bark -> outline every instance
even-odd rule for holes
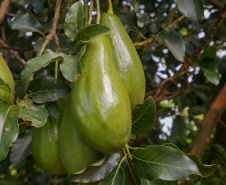
[[[214,130],[217,125],[218,121],[221,120],[222,115],[226,107],[226,83],[213,102],[203,120],[201,124],[194,142],[192,148],[190,152],[191,154],[195,154],[201,159],[205,151],[207,146],[210,141],[211,134],[212,134]]]
[[[0,23],[1,25],[4,20],[6,13],[7,13],[10,2],[10,0],[3,0],[1,1],[0,10]]]

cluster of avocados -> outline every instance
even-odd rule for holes
[[[54,125],[49,120],[43,127],[34,129],[32,143],[34,158],[37,164],[50,174],[61,174],[66,173],[71,174],[78,173],[100,160],[108,154],[120,151],[127,143],[131,133],[132,121],[132,109],[138,104],[143,102],[145,90],[145,80],[143,68],[140,59],[134,46],[122,24],[119,18],[115,14],[104,13],[101,18],[101,24],[111,29],[110,33],[106,35],[98,35],[93,37],[88,41],[86,51],[81,60],[81,65],[82,73],[73,85],[71,93],[68,94],[64,103],[58,102],[59,111],[60,113],[59,118]]]

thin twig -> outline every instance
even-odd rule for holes
[[[92,0],[90,0],[90,4],[89,15],[88,25],[91,25],[92,19],[92,14],[94,3],[94,1]]]
[[[9,17],[18,17],[19,15],[12,13],[8,13],[7,11],[6,15]]]
[[[88,0],[86,0],[85,3],[85,26],[89,25],[88,24],[89,17],[88,16]]]
[[[113,14],[113,10],[112,1],[110,0],[108,0],[108,9],[107,13],[112,14]]]
[[[46,38],[46,39],[38,55],[39,55],[39,56],[43,54],[45,48],[49,42],[50,42],[53,38],[55,42],[58,49],[60,50],[58,51],[62,51],[59,49],[60,48],[58,38],[56,34],[56,30],[58,22],[60,17],[60,13],[61,3],[62,0],[57,0],[56,6],[55,8],[55,12],[53,20],[53,22],[50,32]]]
[[[26,65],[25,61],[22,59],[20,57],[16,52],[10,49],[9,52],[21,63],[24,67]],[[1,39],[0,40],[0,44],[4,45],[2,46],[11,47],[9,46]]]
[[[167,27],[162,31],[158,33],[158,34],[151,38],[141,42],[137,43],[134,44],[135,47],[144,46],[150,44],[156,40],[161,34],[161,33],[170,29],[186,17],[184,16],[182,16],[180,17],[174,21]]]
[[[2,25],[0,25],[1,27],[1,32],[2,40],[5,41],[6,41],[5,27]],[[8,62],[8,52],[5,48],[3,52],[4,52],[4,58],[7,64]],[[1,47],[0,46],[0,48],[1,48]]]
[[[100,24],[100,15],[101,17],[100,12],[100,5],[99,0],[96,0],[97,10],[97,22],[95,23]]]
[[[211,3],[221,9],[225,6],[224,5],[220,3],[215,0],[210,0]]]
[[[219,120],[219,122],[222,126],[226,127],[226,123],[225,123],[221,120]]]
[[[2,24],[4,20],[6,14],[8,10],[8,8],[10,4],[10,0],[3,0],[1,1],[0,14],[0,24]]]
[[[35,47],[25,48],[17,48],[13,47],[1,46],[0,44],[0,48],[11,50],[18,51],[24,51],[33,50],[34,48]]]

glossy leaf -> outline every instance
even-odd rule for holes
[[[177,33],[173,31],[166,31],[162,33],[161,36],[163,39],[165,43],[165,44],[167,47],[171,52],[175,58],[179,61],[183,62],[185,54],[185,43],[183,39],[180,34]]]
[[[177,5],[180,12],[185,16],[191,20],[197,23],[197,24],[201,22],[203,18],[204,14],[204,0],[174,0],[174,1]]]
[[[107,176],[118,164],[120,159],[121,159],[122,154],[123,153],[119,152],[114,154],[109,154],[106,158],[103,164],[99,166],[91,166],[87,168],[84,172],[80,174],[76,174],[70,175],[70,179],[75,182],[87,183],[91,182],[95,182],[100,180]]]
[[[125,185],[129,184],[130,185],[141,185],[141,180],[131,168],[131,166],[129,166],[130,164],[128,166],[128,163],[124,169],[123,168],[125,175]]]
[[[33,104],[32,100],[28,99],[26,100],[22,100],[24,101],[17,100],[17,102],[20,108],[21,112],[20,111],[19,117],[23,119],[24,121],[28,121],[31,122],[32,125],[39,128],[39,127],[43,126],[46,122],[49,114],[48,110],[46,109],[44,105]]]
[[[76,81],[76,76],[81,73],[81,65],[80,60],[84,53],[85,53],[86,49],[86,45],[83,45],[80,50],[78,55],[75,56],[69,55],[66,57],[65,57],[63,62],[60,66],[60,69],[63,75],[68,81],[72,82]]]
[[[14,143],[11,151],[10,160],[13,167],[16,168],[20,166],[24,161],[32,152],[31,144],[32,136],[32,129],[27,129],[24,133],[23,135],[19,136],[15,143]]]
[[[19,130],[18,126],[18,122],[19,108],[17,105],[10,105],[0,101],[0,161],[4,159],[5,159],[6,155],[7,155],[10,144],[14,142],[16,139],[18,135]]]
[[[62,53],[56,53],[48,49],[47,49],[42,56],[38,56],[28,61],[26,65],[21,74],[21,78],[25,89],[27,89],[29,81],[33,79],[33,73],[37,71],[43,67],[45,67],[53,60],[62,60],[66,55]]]
[[[187,157],[187,156],[176,150],[170,147],[162,146],[149,146],[149,147],[141,149],[137,149],[133,151],[132,155],[133,159],[131,161],[131,165],[137,175],[141,178],[148,180],[162,179],[163,180],[177,180],[182,179],[192,174],[194,174],[201,175],[197,167],[194,162]]]
[[[74,3],[68,11],[65,18],[64,29],[65,33],[69,39],[70,38],[73,42],[75,40],[78,32],[83,26],[83,21],[84,15],[82,2],[81,1],[77,1],[79,2]]]
[[[101,181],[98,185],[123,185],[125,180],[125,175],[123,170],[121,166],[117,166],[111,173],[109,173],[107,177]]]
[[[31,100],[36,103],[44,103],[50,101],[56,101],[59,97],[63,97],[70,91],[70,87],[64,82],[58,79],[57,79],[49,77],[45,78],[39,78],[32,81],[31,81],[27,90],[28,94],[27,96],[33,99]]]
[[[150,97],[146,99],[143,104],[139,104],[133,109],[132,114],[132,124],[133,122],[132,129],[132,133],[135,134],[143,134],[150,130],[153,126],[155,122],[156,116],[156,106],[154,101],[152,97]]]
[[[198,168],[200,173],[201,173],[203,177],[207,177],[213,174],[216,170],[220,168],[220,165],[213,164],[211,165],[205,165],[201,163],[200,159],[196,155],[192,154],[187,154],[182,151],[175,145],[171,143],[168,143],[163,146],[167,146],[175,149],[184,154],[192,160],[196,164]]]
[[[77,42],[82,41],[87,41],[92,37],[97,35],[106,34],[111,31],[110,30],[110,29],[105,26],[98,24],[92,24],[94,25],[90,25],[81,29],[78,33],[77,38]]]
[[[18,16],[10,25],[12,29],[21,31],[26,32],[38,32],[38,33],[42,34],[41,29],[41,25],[39,21],[34,17],[31,15],[25,14],[21,14],[23,15]]]

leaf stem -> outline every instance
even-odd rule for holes
[[[108,0],[108,4],[109,4],[107,13],[112,14],[113,14],[113,10],[112,1],[110,0]]]
[[[147,45],[152,43],[153,42],[160,36],[163,31],[166,31],[170,29],[174,26],[179,22],[185,18],[185,16],[183,15],[174,21],[167,27],[162,31],[158,33],[158,34],[151,38],[139,43],[135,43],[134,46],[136,46],[134,47],[139,46],[137,47]]]
[[[100,15],[101,17],[100,9],[100,5],[99,0],[96,0],[97,10],[97,22],[95,23],[100,24]]]
[[[141,148],[139,147],[132,147],[127,144],[126,145],[129,149],[134,150]]]
[[[88,0],[86,0],[85,3],[85,28],[88,24],[88,18],[89,20],[88,13]]]
[[[59,78],[58,77],[58,60],[56,60],[55,65],[55,79]]]
[[[92,0],[90,0],[90,4],[89,15],[88,25],[91,25],[92,19],[92,14],[94,3],[94,1]]]

